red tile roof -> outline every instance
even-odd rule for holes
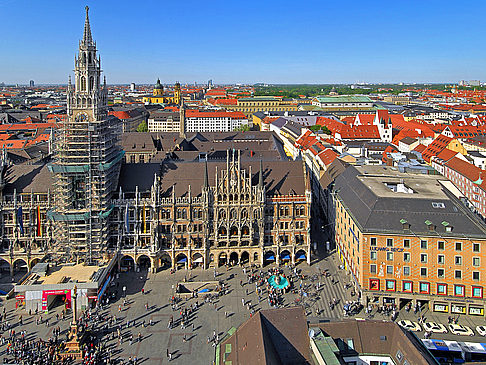
[[[445,163],[445,165],[465,177],[474,182],[479,180],[480,177],[482,181],[480,185],[477,185],[486,191],[486,175],[485,171],[468,162],[456,157],[452,158],[452,159]]]
[[[426,146],[422,144],[420,144],[416,146],[416,147],[412,150],[420,153],[424,153],[423,152],[426,148]]]
[[[240,112],[222,111],[204,111],[189,109],[190,110],[186,110],[185,114],[186,118],[222,118],[243,119],[247,119],[247,118],[244,113]]]
[[[437,156],[439,153],[443,151],[452,140],[452,138],[447,137],[441,134],[422,152],[422,157],[426,162],[430,163],[430,161],[433,156]]]

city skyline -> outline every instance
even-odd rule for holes
[[[24,7],[15,2],[2,1],[0,7],[5,14],[4,33],[0,46],[8,51],[0,61],[0,82],[27,84],[31,78],[38,84],[65,84],[71,68],[73,46],[80,36],[77,24],[83,21],[82,13],[85,3],[89,6],[93,25],[93,37],[97,40],[109,84],[152,84],[159,77],[162,82],[203,83],[210,79],[222,84],[259,82],[281,84],[305,83],[324,84],[366,82],[371,83],[442,83],[457,82],[462,79],[485,79],[484,63],[486,52],[477,46],[477,40],[482,39],[485,33],[478,22],[460,23],[455,19],[468,19],[472,7],[480,13],[486,6],[479,2],[468,8],[449,1],[411,2],[407,8],[381,2],[371,3],[323,4],[311,1],[301,4],[296,12],[293,2],[278,2],[231,4],[216,2],[202,5],[196,2],[160,4],[149,2],[130,7],[128,2],[94,2],[64,3],[49,1]]]

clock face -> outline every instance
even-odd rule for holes
[[[76,121],[80,122],[84,122],[88,121],[88,115],[85,113],[78,113],[76,116]]]

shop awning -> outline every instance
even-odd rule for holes
[[[306,255],[302,253],[302,254],[297,255],[296,259],[306,259]]]
[[[193,261],[193,262],[198,263],[203,263],[203,257],[199,257],[194,260]]]
[[[268,260],[275,260],[275,256],[271,254],[267,255],[265,255],[265,259]]]
[[[289,254],[284,254],[283,256],[282,254],[282,259],[287,260],[291,259],[290,258]]]
[[[185,257],[181,258],[176,262],[179,263],[183,263],[187,262],[187,258]]]

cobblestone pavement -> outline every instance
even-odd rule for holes
[[[114,358],[120,359],[120,363],[127,361],[129,357],[136,356],[141,364],[167,364],[167,349],[173,354],[172,364],[211,364],[214,358],[214,347],[206,341],[216,333],[221,338],[232,326],[237,327],[251,315],[247,307],[242,305],[242,298],[256,310],[270,308],[266,297],[259,303],[254,284],[249,285],[241,267],[228,268],[219,268],[217,280],[223,280],[229,289],[228,293],[211,304],[205,302],[190,319],[187,327],[183,329],[177,321],[180,317],[179,311],[173,311],[169,302],[177,282],[186,280],[199,281],[214,281],[214,270],[205,271],[198,269],[190,271],[181,270],[173,274],[166,270],[155,274],[144,272],[121,273],[117,285],[109,290],[117,291],[116,299],[101,313],[117,317],[117,325],[123,324],[124,341],[120,344],[111,335],[112,330],[106,334],[99,330],[96,334],[106,342]],[[344,291],[343,280],[336,271],[334,260],[330,257],[310,266],[304,263],[297,266],[307,278],[302,281],[303,287],[320,283],[320,290],[317,296],[315,288],[304,290],[309,294],[303,297],[295,293],[284,294],[283,306],[295,305],[296,300],[304,305],[309,316],[315,318],[319,309],[321,317],[334,318],[343,316],[339,305],[333,311],[329,307],[329,300],[335,298],[343,302],[349,297]],[[61,337],[68,331],[70,316],[64,320],[56,320],[56,315],[63,309],[59,307],[42,316],[43,321],[49,318],[49,328],[45,324],[35,325],[35,317],[31,317],[22,309],[14,309],[14,301],[10,300],[5,303],[8,315],[7,319],[16,331],[25,330],[35,338],[48,339],[52,334],[53,327],[61,326]],[[182,307],[187,307],[197,300],[200,305],[203,301],[202,297],[182,301]],[[312,281],[312,277],[326,269],[333,274],[329,277],[319,276]],[[167,324],[172,315],[178,326],[169,330]],[[142,337],[141,343],[134,340],[130,345],[129,338],[131,334],[136,340],[139,331]],[[5,346],[0,347],[0,360],[5,357]],[[125,285],[127,305],[123,305],[123,289]],[[293,287],[299,289],[301,281],[295,279]],[[23,326],[18,323],[20,314],[23,318]],[[135,322],[126,329],[127,320]],[[284,268],[284,272],[289,275],[291,270]],[[140,293],[143,287],[145,294]],[[336,284],[330,283],[332,278]],[[182,341],[185,334],[186,342]],[[147,325],[152,320],[152,326]],[[262,269],[267,270],[272,266]],[[242,280],[244,285],[239,285]]]
[[[214,358],[214,347],[208,343],[208,337],[218,334],[220,339],[232,326],[237,327],[250,316],[249,310],[242,303],[242,299],[256,310],[270,308],[267,299],[258,302],[254,284],[246,284],[246,277],[241,267],[225,268],[218,269],[218,280],[224,280],[230,292],[220,297],[213,304],[205,303],[190,317],[186,328],[181,328],[179,310],[173,311],[169,302],[177,282],[187,281],[214,281],[214,270],[181,270],[173,274],[166,270],[155,274],[144,272],[121,273],[117,284],[109,290],[117,291],[116,299],[101,312],[117,318],[117,325],[107,333],[99,330],[95,334],[105,342],[114,359],[118,359],[118,363],[127,363],[129,357],[137,356],[139,362],[147,365],[168,363],[167,350],[173,354],[172,364],[211,364]],[[307,278],[302,283],[303,287],[312,286],[312,289],[306,289],[308,295],[302,297],[297,293],[288,293],[284,295],[284,306],[295,305],[296,300],[305,307],[310,322],[344,317],[342,306],[346,301],[357,300],[351,294],[351,290],[343,287],[350,280],[343,271],[338,269],[335,255],[331,255],[310,266],[304,263],[297,266]],[[33,338],[49,339],[55,326],[61,327],[61,338],[68,329],[70,317],[57,321],[55,316],[61,312],[60,306],[43,315],[43,320],[49,319],[49,328],[45,324],[37,325],[34,317],[30,317],[23,309],[14,310],[15,300],[10,300],[4,303],[7,310],[7,319],[16,331],[25,330]],[[459,323],[474,327],[479,324],[485,324],[484,319],[465,316],[459,319]],[[463,338],[449,334],[441,335],[434,334],[433,338],[472,341],[482,341],[481,337],[471,337]],[[447,315],[433,313],[426,311],[424,315],[429,320],[447,324]],[[119,325],[123,325],[124,342],[120,344],[111,334]],[[412,312],[401,311],[397,320],[406,319],[417,320],[417,316]],[[197,300],[199,304],[203,303],[203,297],[181,301],[182,308],[186,308]],[[168,329],[167,324],[172,315],[177,325],[174,329]],[[373,319],[389,320],[389,317],[372,312]],[[332,310],[328,302],[334,298],[340,302]],[[127,306],[123,305],[123,286],[127,287],[126,294]],[[0,349],[0,360],[6,357],[4,344]],[[297,290],[300,286],[300,280],[295,279],[293,287]],[[317,275],[327,269],[331,276]],[[125,327],[127,320],[135,322],[129,328]],[[23,318],[23,326],[18,323],[20,314]],[[142,337],[140,342],[136,341],[139,331]],[[366,317],[363,311],[356,317]],[[290,270],[284,267],[284,272],[289,275]],[[130,344],[130,335],[134,336],[134,341]],[[314,288],[320,282],[320,291]],[[150,319],[154,324],[148,326]],[[417,335],[423,337],[423,331]],[[140,293],[143,287],[145,294]],[[240,280],[245,284],[241,287]],[[268,270],[271,266],[262,269]]]

